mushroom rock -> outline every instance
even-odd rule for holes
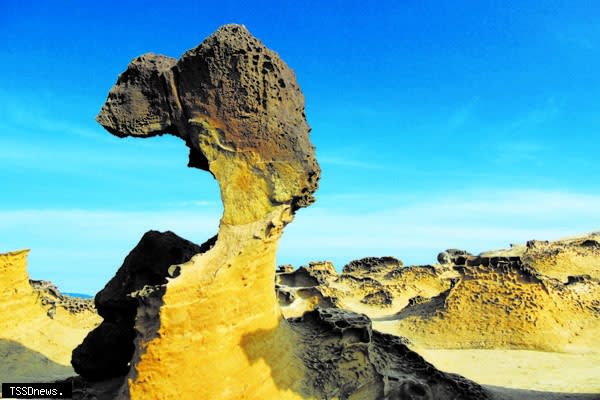
[[[320,172],[314,153],[304,112],[304,99],[291,69],[241,25],[227,25],[220,28],[196,48],[187,52],[178,60],[149,53],[133,60],[112,89],[97,119],[110,132],[118,136],[149,137],[168,133],[180,137],[190,149],[189,166],[208,170],[218,182],[224,207],[216,243],[211,249],[180,264],[180,276],[167,279],[158,296],[144,293],[137,308],[135,349],[126,381],[119,390],[118,398],[145,399],[300,399],[449,398],[448,393],[456,393],[457,398],[485,398],[475,390],[471,397],[445,383],[457,381],[449,375],[434,375],[428,381],[411,369],[413,364],[394,364],[393,359],[403,357],[404,347],[385,358],[376,356],[384,336],[369,334],[370,326],[361,318],[348,318],[332,323],[329,314],[319,314],[304,321],[288,322],[283,318],[273,286],[276,267],[276,248],[284,228],[292,219],[296,211],[313,203]],[[348,352],[343,365],[330,365],[326,353],[339,350],[340,346]],[[328,372],[342,369],[347,373],[344,385],[332,378],[325,386],[318,384],[319,376],[336,377]],[[397,382],[387,395],[385,382],[391,379]],[[426,388],[442,387],[446,397],[436,396],[440,391]],[[326,337],[322,347],[315,348],[315,341]],[[317,326],[324,333],[311,337]]]

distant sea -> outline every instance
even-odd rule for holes
[[[94,296],[86,294],[79,293],[63,292],[62,294],[73,297],[83,298],[86,299],[93,298]]]

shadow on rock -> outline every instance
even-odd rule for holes
[[[6,339],[0,339],[0,373],[0,382],[39,382],[50,381],[65,378],[76,374],[71,367],[67,365],[63,365],[53,361],[43,354],[27,347],[15,341]]]
[[[324,309],[318,308],[298,318],[293,318],[286,322],[294,333],[295,350],[305,368],[301,391],[303,396],[319,398],[395,400],[426,400],[441,399],[482,400],[489,399],[488,393],[481,386],[458,375],[441,372],[407,347],[403,338],[372,331],[370,319],[364,315],[338,309]],[[242,337],[241,345],[250,361],[255,364],[261,358],[271,367],[273,379],[283,389],[287,389],[283,381],[278,381],[278,376],[286,375],[278,371],[279,355],[271,351],[271,346],[281,335],[281,330],[288,327],[282,323],[277,329],[257,331]]]

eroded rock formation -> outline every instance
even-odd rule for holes
[[[129,363],[133,355],[135,333],[134,326],[139,297],[159,296],[164,293],[164,286],[167,282],[167,278],[178,276],[181,263],[187,262],[195,255],[205,252],[213,246],[217,237],[210,238],[204,245],[199,246],[182,238],[171,232],[148,231],[126,258],[116,274],[95,297],[95,302],[99,315],[103,317],[102,323],[87,335],[84,341],[73,352],[72,364],[76,372],[86,378],[94,381],[125,375],[129,369]]]
[[[429,299],[424,299],[408,306],[385,322],[388,331],[407,336],[417,345],[441,348],[521,349],[561,352],[584,352],[600,350],[594,335],[600,328],[600,280],[582,276],[567,284],[546,276],[523,264],[519,257],[472,257],[460,260],[462,265],[454,266],[459,275],[451,288]]]
[[[593,338],[600,329],[600,280],[595,278],[599,257],[595,255],[597,234],[552,242],[531,241],[524,245],[515,245],[507,250],[500,250],[474,255],[464,250],[450,249],[440,253],[437,265],[402,267],[402,262],[390,262],[390,258],[367,258],[354,261],[345,266],[341,274],[329,274],[307,279],[310,269],[302,267],[294,271],[279,272],[276,287],[284,314],[289,318],[301,316],[307,310],[334,305],[342,309],[365,314],[372,318],[375,329],[407,338],[417,348],[456,349],[520,349],[555,352],[582,353],[600,351],[599,342]],[[288,279],[296,275],[304,279]]]
[[[283,318],[273,287],[277,244],[283,230],[298,209],[312,204],[320,172],[314,154],[304,113],[304,100],[293,73],[276,54],[269,50],[242,26],[228,25],[221,28],[196,48],[187,52],[178,60],[149,53],[135,59],[118,79],[97,119],[114,135],[146,137],[168,133],[182,138],[190,149],[189,165],[210,171],[219,183],[224,209],[216,242],[211,249],[178,265],[180,273],[156,290],[138,292],[135,348],[127,378],[118,391],[118,397],[136,399],[323,399],[327,398],[354,399],[438,398],[485,399],[481,388],[460,378],[434,371],[396,339],[371,332],[367,317],[356,315],[332,319],[334,314],[315,312],[298,321],[288,322]],[[322,267],[321,274],[333,272]]]
[[[52,380],[74,374],[69,362],[72,350],[78,345],[88,332],[98,324],[100,319],[90,301],[64,295],[49,281],[30,281],[26,265],[29,249],[0,254],[0,360],[0,377],[3,382],[36,382]]]
[[[338,309],[315,309],[299,318],[291,319],[290,324],[300,332],[305,351],[304,363],[307,368],[307,382],[317,389],[318,399],[387,399],[391,400],[444,399],[487,399],[488,395],[480,386],[456,375],[440,372],[407,347],[404,338],[385,334],[372,330],[370,318],[363,314],[358,314]]]
[[[276,288],[285,317],[296,317],[317,307],[330,307],[334,305],[339,308],[361,313],[365,313],[374,318],[389,315],[399,311],[409,304],[411,299],[417,297],[429,298],[449,289],[458,275],[450,266],[404,266],[401,260],[391,257],[370,257],[350,262],[342,268],[342,273],[338,274],[332,264],[328,262],[321,263],[313,262],[306,266],[295,270],[277,271]],[[313,265],[327,264],[327,271],[314,270]]]

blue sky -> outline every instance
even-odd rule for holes
[[[365,256],[392,255],[412,264],[434,262],[438,251],[454,246],[478,252],[532,239],[547,239],[600,230],[600,166],[597,160],[600,148],[600,5],[596,2],[511,1],[403,2],[340,1],[216,2],[7,2],[0,2],[0,252],[31,247],[29,270],[33,278],[54,280],[62,290],[95,293],[113,274],[146,229],[170,230],[199,243],[216,232],[221,211],[216,182],[205,172],[186,168],[187,150],[177,138],[115,139],[93,120],[113,83],[132,58],[149,51],[177,57],[225,23],[242,23],[294,69],[307,100],[307,113],[323,174],[315,205],[300,211],[282,239],[278,262],[300,265],[310,260],[329,259],[341,268],[349,260]]]

